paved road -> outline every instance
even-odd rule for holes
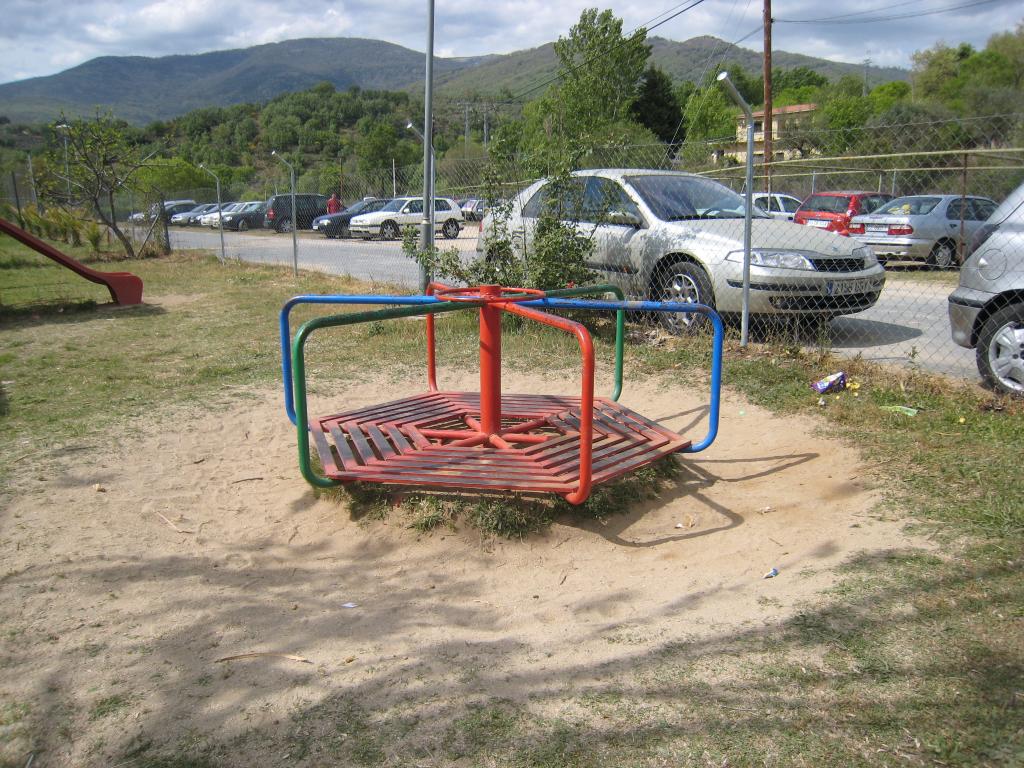
[[[927,370],[970,379],[978,377],[973,351],[956,346],[950,339],[946,299],[955,284],[953,276],[946,282],[913,277],[916,267],[891,266],[886,286],[876,306],[859,314],[835,319],[831,324],[832,345],[835,350],[852,356],[859,354],[868,360],[906,365],[916,364]],[[362,280],[414,287],[418,281],[417,265],[405,257],[398,242],[327,239],[315,233],[300,233],[298,239],[299,265],[305,269],[317,269],[334,274],[347,274]],[[226,255],[252,262],[292,265],[292,241],[289,235],[260,231],[247,233],[225,233]],[[173,229],[172,244],[175,248],[201,248],[219,250],[219,237],[215,231],[193,229]],[[440,247],[456,247],[467,259],[475,253],[477,226],[470,224],[456,240],[437,239]]]

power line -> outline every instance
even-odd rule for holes
[[[876,23],[895,20],[899,20],[946,13],[1002,1],[1003,0],[973,0],[973,1],[943,8],[865,18],[849,18],[850,14],[812,19],[775,19],[776,23],[808,24],[825,23],[849,24]]]

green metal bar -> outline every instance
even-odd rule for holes
[[[297,331],[292,344],[294,402],[298,440],[299,464],[303,477],[312,485],[319,488],[332,488],[338,486],[340,482],[316,475],[312,468],[310,453],[304,357],[304,345],[311,333],[318,329],[391,319],[478,308],[477,304],[456,302],[445,302],[437,304],[409,306],[315,318],[302,325]]]
[[[623,384],[624,333],[625,325],[625,310],[616,310],[615,372],[614,377],[614,386],[611,399],[616,402],[621,395]],[[587,286],[554,290],[545,292],[546,296],[554,298],[565,298],[592,295],[599,293],[613,293],[619,301],[625,301],[625,296],[622,289],[612,283],[592,286]]]

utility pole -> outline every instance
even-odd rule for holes
[[[772,21],[771,0],[764,0],[763,13],[763,77],[764,99],[763,132],[763,160],[765,176],[766,191],[771,193],[771,164],[773,157],[772,69]]]
[[[486,152],[489,142],[489,105],[485,104],[484,106],[483,127],[483,143],[484,149]]]
[[[866,97],[868,93],[868,68],[871,63],[871,59],[866,57],[863,61],[863,75],[862,96]]]
[[[465,123],[464,134],[465,138],[464,151],[464,156],[468,158],[470,139],[470,102],[463,102],[465,113]]]

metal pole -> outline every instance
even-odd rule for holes
[[[297,224],[296,192],[295,188],[296,184],[295,170],[293,165],[289,162],[275,150],[272,150],[271,154],[276,157],[289,168],[290,172],[291,198],[291,226],[293,246],[293,276],[298,277],[297,262]]]
[[[764,100],[763,131],[763,161],[765,176],[766,190],[770,195],[772,191],[771,172],[771,164],[773,160],[773,114],[772,91],[772,13],[771,0],[764,0],[763,11],[763,96]]]
[[[31,155],[27,155],[27,164],[30,182],[30,187],[33,203],[38,207],[38,198]]]
[[[752,199],[754,149],[754,122],[751,107],[742,97],[728,77],[728,73],[724,71],[717,76],[717,80],[721,83],[731,97],[744,112],[747,122],[747,145],[745,189],[744,246],[741,328],[741,347],[746,347],[748,342],[749,324],[750,263],[751,257]]]
[[[963,164],[961,184],[961,203],[960,208],[959,239],[957,253],[957,260],[959,264],[963,265],[965,250],[965,213],[967,186],[968,164],[968,153],[964,153],[963,158]]]
[[[427,0],[427,42],[425,56],[424,115],[423,139],[424,147],[423,172],[424,196],[420,248],[425,252],[434,248],[434,211],[433,186],[434,162],[432,144],[432,101],[433,79],[434,17],[434,0]],[[430,277],[425,267],[421,264],[419,272],[419,286],[421,293],[425,293]]]
[[[291,194],[292,231],[293,251],[293,276],[297,277],[297,231],[298,227],[296,197],[296,179],[294,167],[289,164],[290,172]]]
[[[226,260],[224,238],[223,218],[222,214],[221,191],[219,176],[206,167],[203,163],[199,167],[210,175],[215,179],[218,217],[218,223],[220,234],[221,261],[223,264]]]
[[[396,163],[394,157],[392,160],[392,171],[393,193],[393,197],[397,197],[397,191],[396,168]]]

